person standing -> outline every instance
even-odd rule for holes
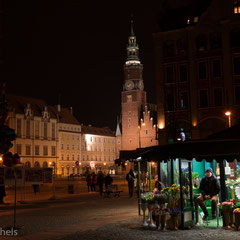
[[[2,185],[0,187],[0,204],[4,204],[3,198],[6,196],[5,187],[6,186]]]
[[[126,176],[126,180],[128,181],[129,195],[130,198],[133,197],[133,193],[134,185],[135,176],[132,169],[131,168],[129,172]]]
[[[95,173],[93,171],[91,178],[91,191],[95,191],[94,192],[96,191],[97,177]]]
[[[88,173],[87,172],[86,179],[88,189],[88,193],[90,191],[91,183],[91,175]]]
[[[104,178],[104,176],[102,172],[103,171],[99,171],[97,177],[97,183],[99,186],[99,190],[100,196],[102,196],[103,190]]]

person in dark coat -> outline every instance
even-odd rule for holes
[[[86,180],[88,189],[88,193],[90,191],[91,183],[91,175],[89,173],[86,175]]]
[[[204,205],[203,201],[211,199],[211,203],[212,217],[213,219],[216,218],[216,211],[218,196],[218,194],[220,190],[220,186],[217,178],[213,175],[213,171],[212,168],[207,168],[206,171],[206,175],[201,179],[200,184],[199,191],[200,189],[201,196],[200,196],[196,199],[196,203],[199,204],[204,213],[203,221],[204,220],[206,220],[208,216],[208,212],[205,205]]]
[[[91,191],[95,191],[94,192],[96,191],[97,177],[95,173],[93,172],[91,175]]]
[[[99,186],[99,190],[100,196],[102,196],[103,190],[104,178],[104,176],[102,172],[103,171],[99,171],[97,177],[97,183]]]
[[[0,187],[0,204],[4,204],[3,198],[6,196],[5,187],[6,186],[2,185]]]
[[[109,173],[108,173],[106,177],[105,178],[105,188],[107,191],[108,186],[112,184],[113,180]]]
[[[126,179],[128,183],[129,192],[129,196],[130,198],[133,197],[133,193],[134,185],[135,176],[132,169],[131,168],[129,172],[126,176]]]

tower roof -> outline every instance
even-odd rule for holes
[[[131,20],[131,31],[130,35],[128,39],[127,52],[127,59],[126,63],[127,65],[132,64],[137,65],[135,64],[140,64],[139,53],[139,48],[136,40],[136,36],[134,35],[133,26],[133,20]]]

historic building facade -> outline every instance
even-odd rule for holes
[[[13,143],[13,147],[10,149],[14,153],[18,153],[21,158],[21,162],[28,167],[48,167],[53,166],[56,170],[57,164],[57,156],[58,134],[57,128],[58,118],[54,109],[54,108],[46,104],[43,100],[39,99],[28,98],[19,96],[11,95],[7,95],[7,100],[9,108],[9,112],[8,116],[7,121],[9,127],[14,129],[16,134],[16,139]]]
[[[205,0],[201,0],[186,4],[183,8],[174,9],[170,9],[163,14],[159,20],[159,31],[154,34],[156,58],[156,74],[157,104],[159,136],[160,143],[166,143],[177,139],[181,130],[185,132],[186,138],[204,138],[213,133],[224,129],[239,122],[240,118],[240,19],[240,0],[213,0],[209,1]],[[231,115],[224,115],[229,111]]]
[[[121,102],[122,110],[121,115],[122,133],[118,125],[116,133],[117,139],[117,149],[126,150],[134,150],[137,148],[141,148],[150,146],[157,145],[157,141],[156,134],[157,127],[155,123],[154,113],[150,107],[151,105],[147,104],[147,98],[146,93],[144,90],[144,85],[142,73],[143,71],[143,66],[140,61],[139,56],[139,48],[133,30],[133,26],[131,26],[131,33],[128,39],[127,52],[127,59],[124,65],[124,80],[123,89],[121,97]]]
[[[115,168],[114,161],[116,158],[116,139],[114,133],[110,129],[106,128],[100,128],[89,126],[82,126],[82,167],[85,171],[94,169],[96,171],[101,170],[105,173],[115,173]]]
[[[40,99],[36,99],[13,95],[8,94],[6,99],[8,104],[9,112],[8,111],[7,125],[15,130],[17,138],[13,142],[13,146],[10,150],[14,153],[18,153],[21,158],[21,162],[27,167],[53,167],[56,174],[66,176],[83,174],[87,171],[93,171],[97,173],[98,170],[102,170],[106,173],[115,173],[115,168],[114,161],[116,158],[116,142],[114,133],[109,128],[98,128],[90,126],[84,126],[80,124],[73,114],[72,109],[64,108],[59,105],[55,107],[49,105],[44,101]]]

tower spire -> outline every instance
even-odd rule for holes
[[[127,59],[126,63],[127,65],[132,64],[137,65],[135,64],[140,64],[139,55],[139,48],[136,40],[136,36],[134,35],[133,26],[133,19],[131,19],[131,31],[130,35],[128,39],[127,52]],[[133,18],[132,15],[131,17]]]

